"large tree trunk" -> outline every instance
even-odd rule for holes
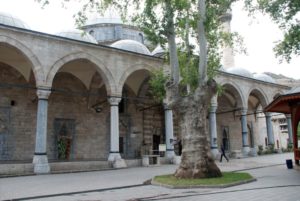
[[[207,120],[209,105],[212,96],[216,90],[216,83],[213,81],[198,87],[193,95],[186,97],[181,98],[175,103],[177,107],[175,107],[179,115],[179,120],[180,130],[182,135],[183,151],[182,149],[181,163],[174,175],[179,178],[201,178],[218,177],[222,176],[220,169],[217,166],[210,152],[210,147],[208,141],[209,137],[208,132]]]

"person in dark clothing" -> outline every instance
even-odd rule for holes
[[[223,145],[221,145],[221,155],[220,162],[222,162],[222,158],[224,155],[224,157],[227,161],[228,163],[229,161],[230,160],[226,157],[225,153],[225,150]]]
[[[180,139],[178,143],[178,147],[179,153],[178,153],[180,157],[182,153],[182,144]]]

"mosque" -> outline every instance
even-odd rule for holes
[[[86,33],[76,30],[67,30],[53,35],[32,30],[20,19],[6,13],[0,13],[0,168],[0,175],[23,174],[40,174],[52,172],[95,170],[112,167],[116,168],[138,166],[142,165],[148,157],[160,155],[162,163],[178,162],[178,142],[183,134],[179,132],[176,114],[169,108],[152,100],[148,84],[150,73],[157,68],[169,69],[161,57],[165,51],[158,46],[151,52],[147,47],[148,43],[144,34],[134,26],[125,24],[120,19],[106,18],[97,18],[87,22],[83,28]],[[280,94],[284,94],[292,88],[289,84],[282,84],[266,74],[253,74],[245,69],[234,66],[234,59],[231,48],[224,48],[223,68],[217,74],[216,81],[225,88],[220,96],[213,97],[209,114],[210,140],[212,153],[217,157],[220,144],[224,146],[230,157],[241,157],[256,156],[259,147],[265,148],[272,144],[278,152],[292,142],[290,120],[290,116],[262,112],[264,107]],[[231,14],[224,16],[224,27],[230,31]]]

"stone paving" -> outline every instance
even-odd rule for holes
[[[224,171],[237,171],[242,170],[251,174],[258,179],[256,182],[222,189],[169,189],[162,187],[147,185],[141,185],[144,181],[151,178],[155,175],[170,173],[175,172],[176,165],[163,165],[156,167],[144,167],[114,170],[91,172],[47,175],[5,178],[0,178],[0,200],[7,200],[15,199],[24,200],[40,200],[44,201],[59,200],[63,201],[84,200],[94,201],[99,200],[103,201],[107,200],[111,201],[132,200],[196,200],[241,200],[245,201],[260,200],[300,200],[300,172],[296,169],[287,169],[285,163],[286,159],[292,158],[292,154],[278,154],[274,155],[240,159],[233,159],[228,162],[218,163],[219,167]]]

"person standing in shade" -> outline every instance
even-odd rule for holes
[[[229,161],[230,160],[226,157],[225,153],[225,150],[223,145],[221,145],[221,155],[220,162],[222,162],[222,158],[224,155],[224,157],[227,161],[228,163]]]

